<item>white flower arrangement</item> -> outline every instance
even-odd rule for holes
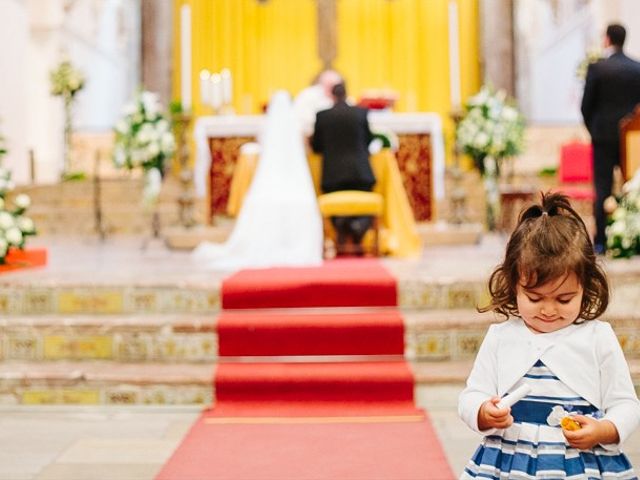
[[[50,91],[53,96],[61,96],[71,100],[84,86],[85,82],[85,77],[83,73],[74,67],[68,59],[64,59],[54,70],[50,71],[50,80],[51,86]]]
[[[165,168],[165,163],[174,153],[176,149],[175,137],[171,129],[171,124],[162,113],[162,109],[156,94],[148,91],[143,91],[138,94],[133,102],[124,106],[122,119],[115,124],[115,143],[113,155],[113,160],[116,167],[129,169],[142,168],[145,173],[145,203],[153,203],[159,194],[162,176]]]
[[[621,197],[617,200],[611,197],[605,202],[605,208],[610,212],[609,219],[609,224],[606,229],[607,243],[607,248],[610,254],[614,258],[627,258],[640,253],[640,169],[634,176],[634,177],[623,185]]]
[[[465,105],[465,113],[456,130],[456,139],[458,147],[473,158],[476,166],[483,175],[485,171],[485,157],[491,157],[498,162],[496,166],[499,173],[499,161],[504,158],[513,156],[522,152],[524,147],[524,118],[513,104],[507,101],[506,94],[503,90],[494,93],[491,89],[485,86],[474,96],[468,99]]]
[[[14,189],[14,184],[11,178],[11,171],[3,167],[0,167],[0,264],[5,264],[7,254],[11,247],[23,249],[25,245],[27,237],[37,234],[33,220],[25,215],[26,211],[31,203],[30,197],[25,194],[20,194],[14,197],[11,205],[9,205],[5,198],[8,192]]]
[[[65,147],[64,152],[64,165],[63,178],[68,175],[71,162],[71,138],[73,129],[72,124],[72,106],[76,95],[84,86],[86,81],[84,74],[73,66],[69,60],[65,58],[60,63],[55,69],[50,72],[50,94],[62,97],[64,106],[64,143]]]
[[[576,68],[575,74],[578,80],[585,81],[587,73],[588,68],[590,64],[595,63],[603,58],[603,51],[599,48],[591,48],[586,51],[584,58],[580,62]]]

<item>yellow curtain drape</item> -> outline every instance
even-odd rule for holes
[[[449,18],[449,3],[454,2],[457,7],[461,99],[476,93],[480,86],[478,11],[478,0],[338,0],[338,56],[335,67],[348,79],[350,94],[357,97],[359,93],[369,89],[389,88],[399,93],[396,111],[427,111],[439,113],[443,119],[447,136],[451,133],[450,113],[452,109],[450,83]]]
[[[455,2],[458,10],[459,50],[462,99],[475,93],[480,87],[478,12],[478,0],[335,0],[337,5],[337,56],[334,66],[346,77],[351,95],[356,98],[367,89],[391,88],[400,94],[396,111],[431,111],[440,113],[446,118],[451,109],[450,98],[448,19],[449,2]],[[234,76],[233,104],[238,113],[258,113],[275,89],[283,88],[294,94],[309,84],[321,67],[317,45],[317,0],[269,0],[265,3],[254,0],[174,0],[174,97],[179,98],[180,84],[179,9],[184,4],[192,6],[192,86],[194,110],[197,116],[211,112],[200,103],[199,74],[203,68],[215,72],[228,67]]]
[[[322,67],[316,52],[317,25],[315,0],[273,0],[263,3],[253,0],[174,0],[175,28],[179,29],[179,11],[181,5],[190,5],[192,14],[192,74],[193,110],[196,116],[210,114],[211,110],[201,102],[199,79],[200,72],[205,69],[215,73],[227,67],[233,75],[233,105],[236,112],[242,114],[259,113],[276,89],[285,89],[294,94],[309,83]],[[180,57],[179,34],[175,35],[173,92],[175,99],[180,97]]]

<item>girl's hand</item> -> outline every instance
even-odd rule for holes
[[[580,430],[570,431],[563,429],[563,433],[570,446],[583,450],[587,450],[598,444],[618,443],[619,439],[618,431],[613,423],[607,420],[598,420],[591,417],[580,415],[576,415],[571,417],[581,425]]]
[[[492,397],[491,399],[484,402],[481,406],[478,413],[478,426],[481,431],[493,428],[501,428],[499,429],[507,428],[513,424],[513,418],[510,414],[510,407],[500,409],[495,405],[500,401],[500,397]]]

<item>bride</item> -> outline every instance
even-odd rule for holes
[[[214,269],[229,270],[244,268],[263,268],[275,266],[300,266],[319,265],[322,260],[322,222],[303,144],[303,139],[298,121],[293,110],[289,93],[279,90],[272,97],[268,108],[266,122],[260,136],[261,151],[254,177],[245,197],[233,230],[225,244],[203,242],[193,252],[194,259]]]

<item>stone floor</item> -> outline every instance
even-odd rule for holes
[[[195,407],[164,407],[128,407],[1,407],[0,413],[0,480],[152,480],[198,416],[199,409]],[[480,437],[465,426],[457,416],[456,403],[461,386],[440,385],[421,388],[417,391],[417,404],[426,409],[438,434],[454,473],[458,475],[477,446]],[[625,449],[633,465],[640,466],[640,430],[628,441]]]
[[[3,275],[0,279],[1,284],[78,284],[84,282],[90,285],[111,285],[125,282],[135,285],[181,285],[209,287],[218,284],[229,272],[213,271],[201,263],[192,260],[188,251],[168,249],[162,240],[135,236],[120,236],[108,237],[104,242],[93,236],[78,237],[48,236],[35,238],[29,242],[29,247],[46,247],[49,251],[49,261],[46,268],[26,269]],[[507,238],[504,234],[483,235],[478,244],[464,245],[438,245],[425,247],[421,256],[415,259],[383,258],[383,262],[399,280],[440,280],[445,279],[470,281],[485,280],[492,269],[502,258]],[[625,260],[602,259],[608,273],[619,275],[640,273],[640,256]]]

